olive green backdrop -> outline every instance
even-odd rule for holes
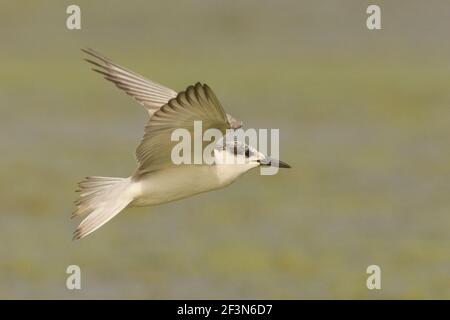
[[[0,5],[0,298],[276,298],[299,299],[312,298],[450,298],[450,38],[450,3],[446,1],[170,1],[78,1],[3,1]],[[77,182],[86,175],[129,176],[135,169],[134,151],[148,117],[141,106],[88,69],[89,65],[83,61],[82,46],[95,48],[119,63],[178,91],[197,81],[207,82],[215,91],[227,111],[244,121],[247,127],[281,129],[281,159],[294,166],[274,176],[260,176],[257,171],[248,174],[228,188],[157,207],[126,210],[87,239],[73,242],[70,236],[78,221],[69,220]],[[382,31],[369,31],[366,27],[366,7],[374,2],[382,7]],[[82,269],[82,291],[67,291],[65,268],[74,263]],[[82,30],[66,30],[66,7],[74,2],[81,7]],[[366,289],[366,268],[374,263],[382,269],[382,291]]]

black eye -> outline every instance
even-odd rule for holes
[[[246,147],[245,150],[245,157],[249,158],[250,156],[250,151],[248,147]]]

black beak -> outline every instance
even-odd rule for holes
[[[269,159],[258,160],[259,163],[263,166],[272,166],[282,168],[290,168],[292,167],[288,164],[282,161],[275,159],[267,158]]]

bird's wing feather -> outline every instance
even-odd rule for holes
[[[112,82],[120,89],[132,97],[148,110],[150,117],[159,109],[169,101],[169,100],[177,97],[177,92],[153,81],[149,80],[142,76],[113,62],[110,59],[91,49],[80,49],[84,52],[97,59],[96,61],[84,59],[96,67],[91,69],[103,75],[105,79]],[[242,122],[234,118],[229,114],[227,114],[227,120],[231,128],[236,129],[242,127]]]
[[[210,88],[205,84],[198,83],[193,86],[189,86],[186,90],[179,93],[176,98],[172,99],[153,114],[145,128],[145,133],[136,151],[136,155],[139,165],[137,175],[141,175],[153,171],[159,170],[174,165],[171,159],[171,152],[173,148],[178,142],[171,141],[172,132],[176,129],[183,128],[190,132],[192,138],[194,135],[194,121],[202,121],[202,130],[204,131],[210,128],[215,128],[224,133],[227,128],[231,128],[228,118],[218,99]]]
[[[97,59],[97,62],[86,58],[85,60],[95,66],[93,70],[105,76],[104,78],[114,83],[117,87],[125,92],[136,100],[148,110],[150,117],[162,106],[167,103],[170,99],[174,98],[178,95],[175,91],[157,83],[149,80],[138,74],[116,64],[109,59],[91,49],[81,49],[86,53]]]

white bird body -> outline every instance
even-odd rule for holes
[[[103,74],[105,78],[130,95],[146,108],[150,117],[149,121],[145,128],[145,133],[136,151],[138,168],[134,174],[127,178],[118,178],[91,176],[80,182],[79,199],[75,202],[77,207],[71,217],[86,216],[74,233],[74,239],[80,239],[95,231],[127,207],[156,205],[192,196],[204,192],[222,188],[230,184],[247,171],[261,165],[271,165],[270,159],[255,149],[240,142],[217,142],[214,149],[214,163],[209,165],[201,164],[184,164],[176,165],[171,158],[173,143],[171,136],[175,129],[184,129],[193,134],[196,121],[201,121],[204,129],[216,129],[223,133],[227,130],[240,128],[242,123],[226,113],[214,93],[207,85],[198,83],[178,93],[122,67],[92,50],[82,50],[101,61],[86,60],[99,68],[93,70]],[[275,161],[278,166],[289,167],[286,163]]]
[[[179,167],[162,170],[150,173],[140,178],[136,181],[131,182],[130,189],[135,199],[130,204],[130,206],[147,206],[170,202],[192,196],[201,193],[226,187],[236,180],[240,176],[255,166],[243,164],[241,165],[180,165]]]

